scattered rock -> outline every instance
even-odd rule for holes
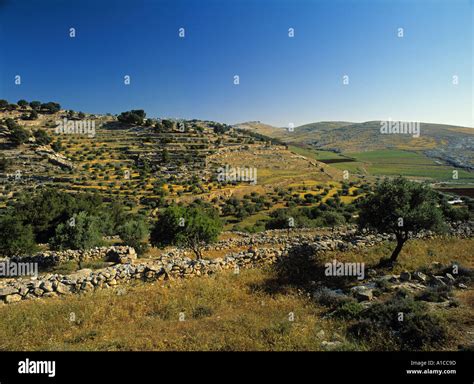
[[[427,276],[423,273],[419,271],[417,271],[413,273],[413,278],[418,281],[423,283],[427,281]]]
[[[22,296],[18,294],[13,294],[9,295],[6,295],[4,299],[6,304],[17,302],[22,300]]]
[[[133,262],[137,259],[137,255],[135,250],[133,248],[129,247],[114,247],[107,252],[106,256],[106,260],[109,261],[122,264],[132,263]]]
[[[57,293],[62,294],[66,294],[70,293],[69,287],[68,286],[64,284],[59,282],[57,285],[56,290]]]
[[[48,281],[41,283],[40,287],[43,291],[47,293],[49,292],[53,292],[53,284]]]
[[[5,288],[0,288],[0,298],[2,297],[6,297],[6,296],[14,294],[18,292],[18,289],[14,287],[3,287]]]
[[[430,281],[436,286],[446,286],[447,284],[445,282],[445,277],[443,276],[433,276],[433,279]]]
[[[327,350],[333,350],[339,348],[343,343],[339,341],[324,341],[321,343],[321,347]]]
[[[352,288],[351,289],[351,290],[358,301],[371,301],[373,298],[373,290],[365,286],[356,286]]]
[[[457,281],[456,280],[453,276],[452,274],[448,273],[445,274],[445,275],[448,281],[453,282]]]

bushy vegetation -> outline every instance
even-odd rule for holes
[[[448,336],[448,329],[444,321],[435,315],[429,312],[424,302],[416,301],[410,296],[405,297],[395,296],[386,301],[381,303],[376,303],[358,314],[361,320],[350,327],[349,332],[360,340],[367,340],[367,342],[372,344],[372,348],[378,350],[420,350],[434,348],[441,346],[446,340]]]
[[[124,210],[124,205],[118,202],[105,203],[101,197],[95,194],[79,194],[73,195],[48,188],[31,195],[26,193],[18,196],[16,201],[0,216],[4,223],[14,223],[15,228],[23,228],[17,231],[9,230],[2,231],[2,239],[4,243],[2,250],[3,254],[17,253],[26,254],[32,250],[31,243],[51,243],[52,247],[59,249],[87,249],[101,244],[103,236],[117,234],[121,226],[127,242],[133,243],[138,242],[138,235],[143,233],[143,223],[138,224],[134,231],[128,232],[123,227],[129,221],[134,222],[132,216]],[[16,248],[16,243],[25,243],[24,248]]]
[[[34,131],[34,136],[37,144],[40,145],[47,145],[51,143],[52,142],[52,138],[49,136],[47,132],[41,129],[37,129],[39,130]]]
[[[18,146],[27,142],[30,136],[30,132],[22,127],[12,119],[8,118],[7,120],[6,118],[5,124],[10,131],[10,139],[13,144]]]
[[[119,226],[117,232],[124,244],[133,247],[136,251],[138,255],[141,255],[148,249],[147,238],[149,235],[149,229],[147,221],[140,217],[132,218],[128,220],[123,224]]]
[[[353,222],[352,215],[356,209],[354,204],[342,204],[340,200],[337,196],[326,201],[326,202],[312,207],[308,207],[296,208],[298,207],[280,209],[273,211],[270,215],[270,219],[266,224],[267,229],[280,229],[301,228],[334,227]]]
[[[103,244],[101,227],[99,218],[82,211],[77,214],[75,214],[65,222],[58,225],[55,230],[55,235],[50,240],[50,246],[54,249],[62,250],[67,249],[76,249],[85,250],[102,245]]]
[[[0,155],[0,172],[5,172],[9,166],[11,162],[6,158],[4,156]]]
[[[173,245],[184,246],[192,250],[198,259],[202,258],[202,246],[216,241],[222,229],[222,223],[215,209],[196,206],[187,207],[174,205],[164,210],[160,215],[151,233],[150,238],[151,244],[155,246],[160,246]]]
[[[142,125],[146,116],[146,114],[144,110],[130,110],[132,111],[123,112],[116,118],[121,122],[129,124]]]
[[[261,196],[256,193],[252,193],[251,195],[246,195],[243,199],[239,199],[235,197],[231,197],[225,201],[221,208],[222,216],[233,216],[241,220],[251,215],[261,211],[269,208],[272,204],[262,196]]]
[[[36,245],[33,231],[31,225],[25,224],[15,216],[4,216],[0,218],[0,233],[2,234],[0,237],[0,254],[11,257],[23,255],[32,252],[36,249]]]

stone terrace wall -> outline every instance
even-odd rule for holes
[[[77,261],[99,260],[104,259],[108,261],[119,262],[124,262],[136,259],[136,254],[133,248],[126,246],[114,246],[110,247],[98,247],[88,250],[44,251],[31,256],[21,257],[15,257],[10,260],[14,262],[33,263],[37,263],[39,267],[48,267],[60,264],[59,263],[72,260]]]
[[[276,247],[255,249],[252,245],[248,250],[229,254],[223,258],[219,258],[208,260],[196,260],[178,255],[172,251],[164,254],[156,260],[133,264],[133,260],[129,258],[127,264],[119,264],[100,270],[93,271],[85,269],[69,275],[50,274],[37,278],[25,279],[21,278],[0,285],[0,301],[11,303],[24,300],[94,291],[98,289],[105,289],[135,281],[145,281],[168,280],[211,275],[221,270],[249,268],[272,264],[280,258],[288,256],[288,248],[295,246],[309,246],[314,251],[344,250],[358,248],[366,248],[387,240],[387,235],[357,235],[353,234],[343,240],[338,233],[334,236],[315,236],[311,241],[295,238],[290,240],[285,244],[281,244]],[[472,236],[474,232],[466,227],[454,233],[462,237]],[[114,253],[117,254],[117,247],[111,247]],[[433,236],[431,233],[424,236]],[[130,251],[126,254],[135,254]]]

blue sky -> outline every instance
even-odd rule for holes
[[[210,119],[229,123],[256,120],[279,126],[329,120],[358,121],[385,119],[431,122],[473,126],[473,2],[466,0],[399,0],[346,1],[256,0],[135,1],[81,0],[28,0],[22,1],[0,0],[0,97],[15,102],[20,99],[60,102],[64,108],[94,113],[115,113],[141,107],[151,116]],[[21,75],[22,85],[14,85],[14,75]],[[185,27],[186,38],[180,38],[177,31]],[[76,28],[76,38],[69,37],[70,27]],[[123,80],[125,75],[131,76],[131,84],[127,86]],[[288,28],[295,28],[295,37],[288,37]],[[404,28],[404,38],[397,37],[398,28]],[[240,85],[233,85],[234,75],[240,76]],[[343,85],[343,75],[349,75],[349,85]],[[453,85],[453,76],[458,76],[459,84]]]

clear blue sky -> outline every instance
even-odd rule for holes
[[[468,0],[399,0],[348,1],[250,0],[189,1],[115,0],[37,0],[0,0],[0,97],[15,102],[19,99],[59,102],[65,108],[94,113],[115,113],[135,108],[144,108],[150,116],[210,119],[229,123],[256,120],[280,126],[328,120],[359,121],[386,119],[433,122],[473,126],[473,2]],[[123,85],[124,75],[131,75],[131,86]],[[180,27],[185,27],[186,35],[183,40],[177,35]],[[76,38],[69,38],[69,27],[76,27]],[[14,84],[14,75],[22,75],[21,86]],[[240,86],[233,85],[233,75],[240,75]],[[404,28],[404,38],[396,37],[399,27]],[[295,28],[295,38],[288,37],[288,28]],[[349,75],[349,85],[342,85],[343,75]],[[459,85],[452,85],[453,75],[458,75]]]

